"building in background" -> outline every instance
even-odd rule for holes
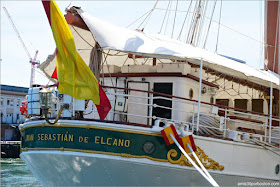
[[[1,139],[2,141],[15,140],[19,140],[20,136],[18,128],[18,125],[24,122],[25,120],[24,116],[22,114],[21,116],[20,107],[22,102],[25,98],[28,93],[28,88],[22,87],[13,86],[5,85],[1,85]]]

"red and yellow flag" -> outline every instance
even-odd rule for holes
[[[188,135],[190,136],[186,136],[182,138],[181,137],[182,141],[183,146],[182,146],[187,153],[191,153],[190,149],[188,148],[187,143],[189,143],[189,144],[192,148],[195,153],[196,149],[196,146],[193,139],[192,135]]]
[[[161,134],[162,134],[166,144],[168,145],[166,146],[168,146],[174,143],[173,139],[171,138],[170,133],[174,136],[177,141],[179,140],[180,145],[181,143],[180,138],[173,124],[171,125],[170,126],[165,128],[166,129],[161,130]]]
[[[174,143],[173,139],[171,138],[170,133],[172,134],[184,150],[188,153],[190,153],[191,152],[187,145],[188,142],[190,146],[191,146],[194,152],[197,150],[192,135],[186,136],[182,138],[180,138],[173,124],[168,127],[164,128],[166,129],[161,130],[161,134],[162,134],[166,144],[168,146]]]
[[[67,94],[73,96],[74,98],[81,99],[91,100],[97,105],[97,109],[101,120],[103,120],[106,116],[111,108],[110,103],[106,95],[95,76],[80,56],[76,49],[73,37],[69,27],[64,17],[60,11],[57,5],[54,1],[42,1],[44,7],[50,24],[52,29],[53,35],[56,43],[57,49],[57,66],[56,71],[57,77],[59,84],[58,90],[60,94]]]

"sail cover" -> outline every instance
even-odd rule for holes
[[[223,73],[255,82],[255,83],[270,86],[270,82],[274,83],[276,88],[279,88],[280,80],[279,75],[269,71],[258,70],[250,66],[224,57],[203,49],[201,49],[161,35],[156,35],[146,34],[140,31],[119,27],[100,20],[99,19],[88,14],[81,9],[77,9],[78,12],[90,30],[97,41],[103,49],[108,49],[139,55],[151,57],[172,59],[177,60],[186,60],[193,63],[199,64],[200,59],[203,59],[204,66],[207,66]]]

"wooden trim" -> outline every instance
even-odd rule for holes
[[[259,123],[263,124],[264,122],[260,120],[257,120],[243,117],[237,116],[227,116],[231,119],[234,119],[246,121],[257,123]]]
[[[107,74],[109,73],[104,74],[104,77],[182,77],[189,78],[198,82],[199,82],[199,78],[195,76],[190,74],[184,75],[182,73],[178,72],[152,72],[148,73],[115,73]],[[206,81],[207,80],[202,80],[202,83],[211,87],[215,87],[215,88],[219,89],[219,86],[210,82]]]

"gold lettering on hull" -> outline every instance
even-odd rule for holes
[[[126,147],[126,148],[130,147],[130,140],[126,139],[121,139],[108,137],[108,138],[100,136],[95,136],[93,139],[95,144],[99,144],[103,145],[121,147]],[[37,135],[38,141],[54,141],[73,142],[74,140],[74,135],[72,134],[68,134],[68,132],[65,134],[39,134]],[[91,138],[87,137],[79,136],[77,139],[79,143],[89,143],[90,139]],[[34,134],[30,134],[32,135],[26,135],[26,141],[34,141]]]
[[[26,137],[25,141],[34,141],[34,134],[30,134],[26,135]]]
[[[111,142],[112,138],[107,138],[107,145],[113,145],[109,142]]]
[[[129,147],[130,145],[130,140],[120,139],[108,138],[97,136],[95,136],[94,141],[95,144],[107,145],[110,146],[125,147]]]
[[[79,136],[79,141],[80,143],[85,142],[83,143],[88,143],[88,138],[90,137],[85,137]]]
[[[74,140],[74,135],[70,134],[38,134],[37,139],[38,137],[38,141],[62,141],[69,142],[69,141],[73,142]],[[34,140],[34,134],[33,136],[33,142]]]

